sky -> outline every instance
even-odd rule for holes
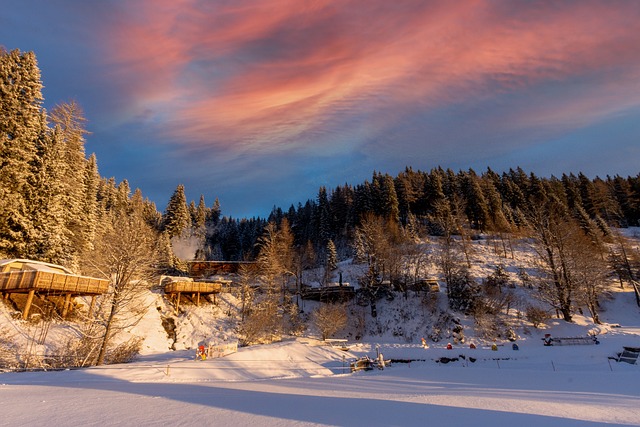
[[[103,0],[0,0],[0,45],[8,50],[35,51],[41,71],[46,109],[73,100],[82,107],[88,120],[87,153],[96,153],[101,176],[128,180],[132,188],[138,188],[163,211],[176,186],[184,183],[188,199],[197,201],[202,193],[209,207],[218,198],[224,215],[236,217],[266,216],[274,205],[284,209],[317,196],[318,188],[369,181],[374,170],[395,175],[407,166],[426,171],[436,167],[483,172],[489,166],[498,173],[519,166],[542,177],[580,171],[590,177],[611,175],[636,176],[640,170],[640,1],[506,1],[346,0],[324,1],[274,0]]]

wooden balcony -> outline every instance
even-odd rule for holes
[[[31,260],[14,259],[10,260],[0,260],[0,294],[5,298],[14,293],[23,294],[29,294],[23,311],[23,319],[27,320],[33,298],[36,293],[43,298],[61,296],[65,296],[65,302],[62,317],[65,317],[72,298],[78,296],[95,296],[107,293],[109,286],[108,280],[71,274],[69,270],[61,266]]]

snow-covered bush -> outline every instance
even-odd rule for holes
[[[527,320],[532,323],[532,324],[536,329],[549,318],[549,313],[545,310],[535,305],[528,305],[525,310],[525,315]]]
[[[15,342],[13,337],[9,335],[6,331],[0,331],[0,370],[11,369],[16,369],[20,365],[18,350],[18,346]]]

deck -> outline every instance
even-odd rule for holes
[[[107,280],[75,275],[42,271],[13,271],[9,272],[0,273],[0,292],[5,293],[28,293],[32,290],[54,296],[64,295],[69,293],[79,295],[100,295],[104,293],[108,290],[109,281]]]
[[[166,282],[164,285],[164,292],[173,303],[175,308],[175,311],[178,312],[180,306],[181,298],[186,295],[190,295],[191,300],[196,306],[200,306],[200,295],[214,295],[214,302],[215,300],[215,295],[221,293],[224,285],[230,286],[231,280],[200,281],[198,282],[190,280],[172,280],[169,278],[165,278]]]
[[[97,295],[101,295],[107,292],[109,288],[109,280],[71,274],[69,270],[64,267],[38,261],[18,259],[0,260],[0,293],[6,300],[12,294],[28,294],[22,314],[23,320],[27,319],[36,292],[42,298],[63,296],[65,298],[62,317],[66,317],[72,298],[79,296],[92,296],[90,312],[93,308],[94,300]]]
[[[205,294],[221,293],[222,289],[222,282],[209,282],[175,281],[166,283],[164,290],[166,294],[188,293],[194,294],[196,293]]]

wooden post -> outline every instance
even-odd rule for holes
[[[28,296],[23,313],[23,320],[27,320],[31,304],[32,304],[33,298],[35,293],[35,289],[31,289],[28,294]]]
[[[94,306],[95,308],[95,301],[96,297],[94,294],[91,298],[91,301],[89,309],[88,317],[92,317]]]
[[[71,294],[69,293],[68,292],[65,296],[65,297],[62,314],[62,318],[65,319],[68,313],[71,300]]]
[[[198,292],[197,295],[196,305],[199,307],[200,303],[200,292]]]
[[[177,293],[176,302],[176,315],[179,311],[179,308],[181,292],[179,292]]]

